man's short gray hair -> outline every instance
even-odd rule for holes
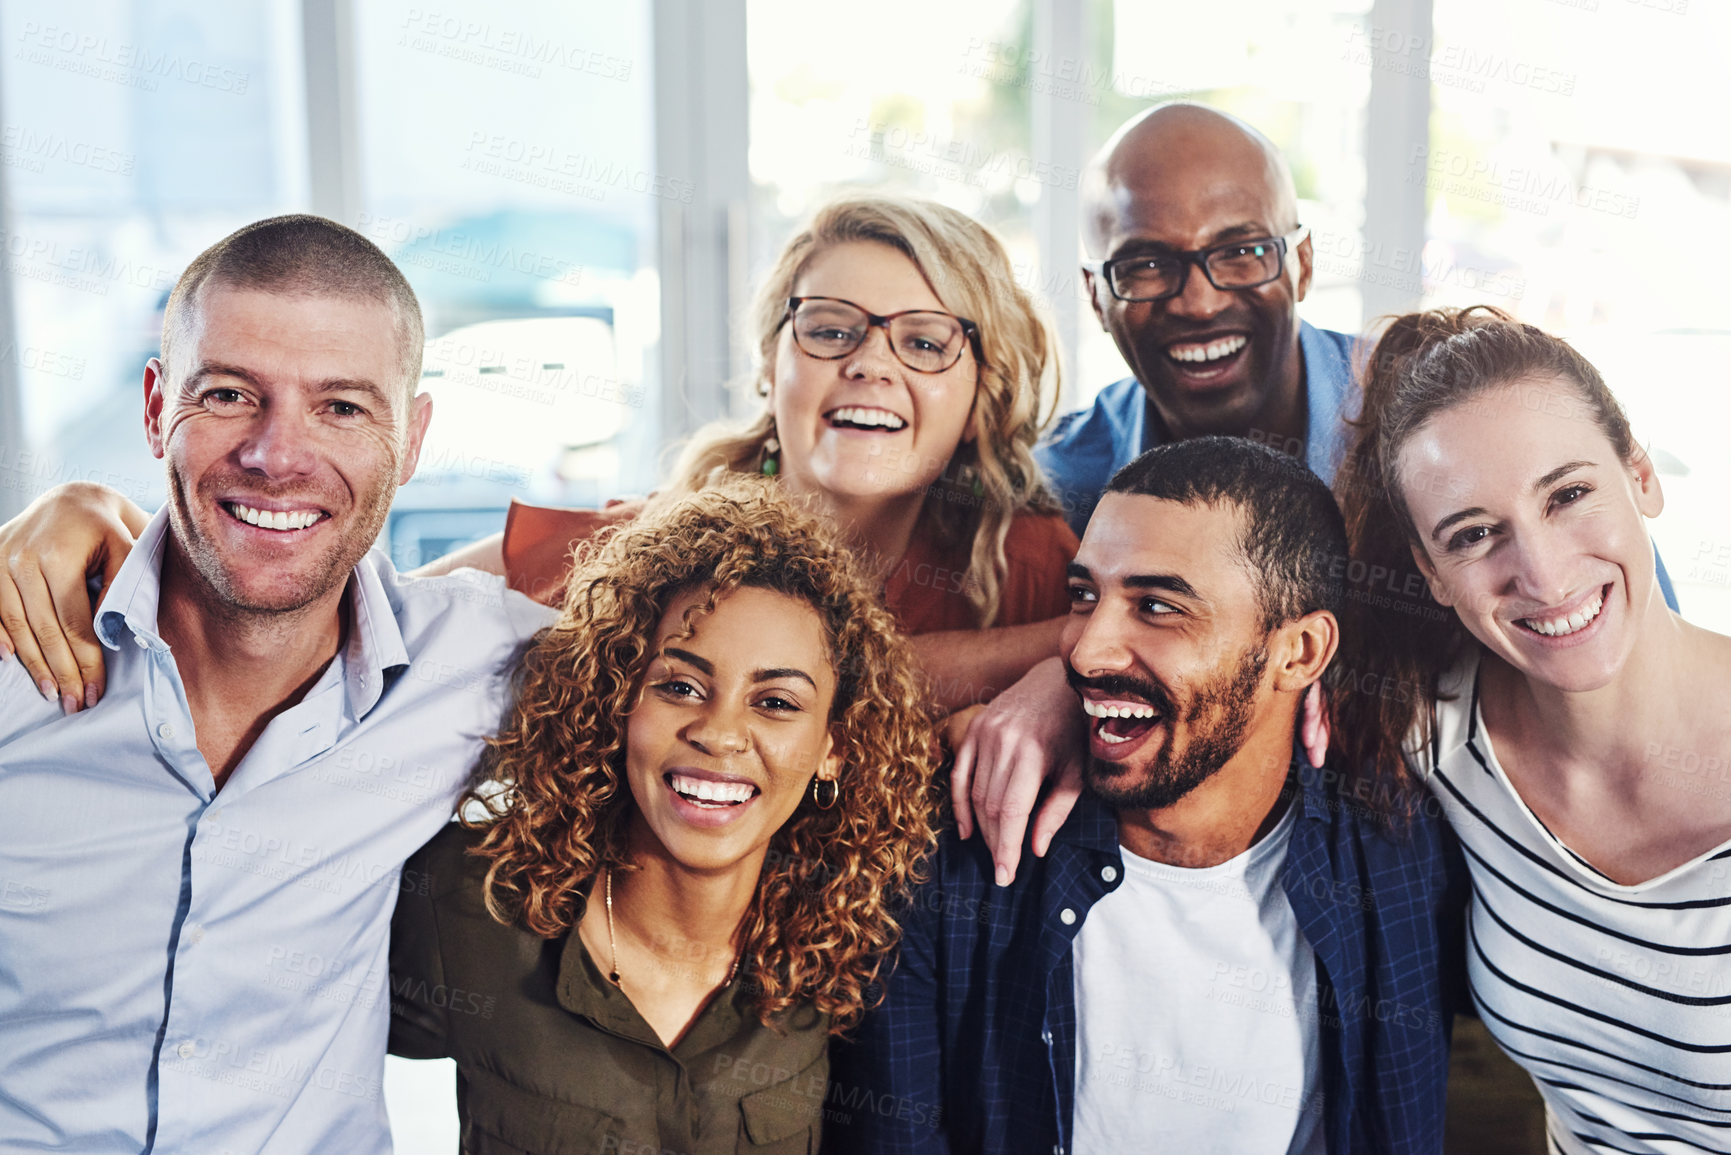
[[[160,357],[172,376],[175,344],[195,318],[201,292],[207,284],[295,296],[331,296],[378,301],[393,308],[406,396],[412,397],[418,387],[424,342],[424,326],[418,301],[403,274],[380,248],[356,231],[326,218],[308,214],[290,214],[254,222],[225,237],[195,258],[177,281],[165,309]]]

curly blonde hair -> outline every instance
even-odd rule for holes
[[[626,775],[626,723],[640,696],[663,617],[677,596],[696,589],[708,599],[686,612],[680,637],[690,637],[693,620],[740,586],[767,589],[807,602],[821,618],[838,683],[829,723],[841,761],[837,805],[819,810],[808,797],[772,839],[758,887],[741,927],[742,971],[753,984],[756,1012],[763,1021],[801,1002],[830,1015],[834,1034],[858,1022],[881,962],[900,934],[891,909],[909,890],[932,842],[933,720],[914,657],[829,523],[763,479],[735,478],[689,496],[658,499],[639,518],[579,547],[561,614],[525,655],[515,707],[481,761],[481,777],[492,783],[471,789],[464,799],[465,823],[486,831],[474,853],[490,861],[483,887],[493,917],[550,939],[575,929],[584,892],[603,868],[628,869],[625,828],[634,805]]]
[[[890,246],[910,259],[946,308],[977,323],[979,358],[972,442],[960,442],[938,481],[929,488],[924,512],[928,527],[942,539],[971,541],[970,560],[963,587],[984,628],[996,620],[1007,563],[1003,544],[1014,516],[1023,512],[1058,513],[1032,452],[1039,435],[1055,414],[1061,379],[1055,340],[1035,299],[1016,281],[1008,254],[995,234],[965,214],[934,202],[868,194],[847,196],[824,205],[789,241],[757,292],[750,316],[757,357],[757,391],[766,394],[789,298],[809,262],[822,250],[845,243],[869,242]],[[745,426],[720,421],[695,433],[674,467],[668,490],[687,493],[704,487],[718,472],[758,472],[775,425],[768,406]]]

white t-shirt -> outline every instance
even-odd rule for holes
[[[1644,882],[1624,886],[1603,875],[1552,834],[1516,792],[1496,757],[1479,708],[1477,647],[1441,685],[1433,744],[1408,750],[1416,770],[1428,780],[1463,845],[1472,878],[1467,963],[1474,1001],[1487,1028],[1506,1052],[1532,1075],[1547,1105],[1550,1147],[1567,1155],[1723,1151],[1731,1147],[1731,866],[1731,841]],[[1648,747],[1652,774],[1671,773],[1705,798],[1731,788],[1725,767],[1691,749],[1678,749],[1661,732]]]
[[[1291,808],[1271,833],[1243,854],[1213,867],[1187,870],[1123,853],[1124,883],[1092,907],[1073,943],[1078,1049],[1073,1127],[1075,1155],[1117,1155],[1129,1151],[1181,1151],[1198,1155],[1324,1155],[1315,961],[1278,879],[1295,819]]]

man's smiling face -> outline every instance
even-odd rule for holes
[[[1281,277],[1253,289],[1219,290],[1193,265],[1179,294],[1159,302],[1118,301],[1102,275],[1088,274],[1094,309],[1174,438],[1212,434],[1241,435],[1266,425],[1285,399],[1296,398],[1302,376],[1296,305],[1309,288],[1312,248],[1308,238],[1287,253]],[[1222,118],[1190,118],[1179,125],[1146,123],[1131,132],[1109,160],[1091,202],[1090,252],[1102,260],[1204,249],[1231,241],[1283,236],[1298,224],[1288,182],[1277,158]]]
[[[1177,803],[1236,756],[1251,732],[1266,722],[1272,695],[1266,684],[1267,642],[1253,580],[1238,550],[1242,514],[1231,505],[1183,504],[1147,496],[1107,493],[1094,513],[1070,573],[1071,613],[1063,628],[1060,649],[1088,717],[1090,738],[1085,780],[1093,794],[1117,808],[1163,809]]]
[[[154,454],[167,460],[174,545],[206,598],[239,613],[287,613],[339,594],[350,572],[379,534],[397,487],[412,475],[430,412],[428,397],[409,398],[393,309],[383,301],[339,296],[291,295],[230,288],[206,283],[176,345],[171,373],[153,359],[145,373],[147,434]]]

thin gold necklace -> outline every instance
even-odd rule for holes
[[[610,956],[610,968],[608,979],[617,988],[622,989],[622,980],[617,964],[617,954],[613,910],[613,898],[611,882],[611,870],[609,866],[604,873],[604,894]],[[728,976],[723,986],[730,986],[736,978],[740,963],[740,954],[736,953]]]

